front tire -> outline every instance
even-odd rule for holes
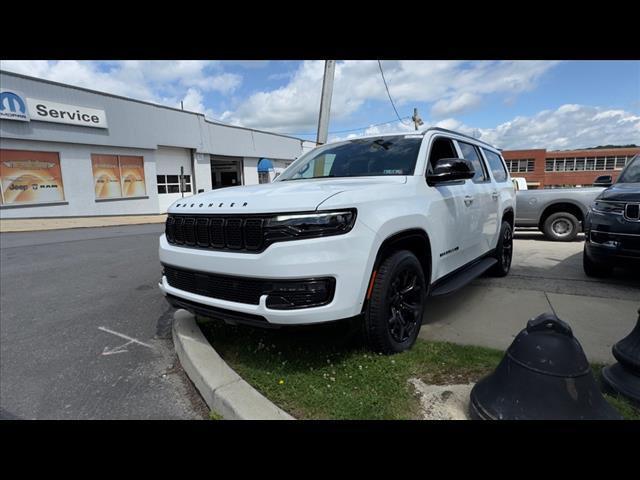
[[[566,212],[556,212],[548,216],[543,225],[543,232],[548,239],[554,241],[562,241],[566,242],[574,240],[578,234],[579,230],[579,221],[573,214]]]
[[[371,295],[365,314],[363,325],[365,341],[372,350],[386,354],[394,354],[410,349],[416,341],[422,322],[427,291],[424,273],[420,263],[414,254],[406,250],[402,250],[394,253],[382,261],[377,270]]]
[[[508,222],[503,220],[501,228],[500,235],[496,249],[495,258],[497,259],[498,263],[489,269],[488,273],[492,276],[497,277],[504,277],[509,273],[513,254],[513,226]]]

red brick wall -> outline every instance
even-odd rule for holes
[[[507,150],[501,151],[505,160],[520,159],[529,159],[533,158],[535,162],[535,167],[533,172],[521,173],[511,173],[512,177],[522,177],[526,178],[527,182],[541,182],[538,188],[542,188],[546,185],[591,185],[594,181],[596,177],[603,175],[611,175],[615,181],[620,174],[620,170],[604,170],[569,172],[544,172],[546,158],[598,157],[607,156],[632,156],[640,153],[640,148],[617,148],[615,149],[598,149],[582,150],[560,151],[546,151],[546,149],[514,150]]]

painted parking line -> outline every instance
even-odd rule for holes
[[[101,355],[110,355],[124,353],[129,351],[125,348],[129,345],[133,343],[149,348],[153,349],[153,346],[134,338],[124,334],[115,331],[102,326],[97,329],[115,335],[127,340],[127,342],[121,345],[112,348],[108,347],[105,347]]]

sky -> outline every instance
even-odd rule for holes
[[[388,96],[377,60],[338,61],[336,65],[329,131],[329,141],[382,133],[415,130],[410,118],[416,107],[424,123],[419,129],[438,126],[466,133],[504,149],[548,148],[559,149],[585,148],[608,144],[640,144],[640,61],[407,61],[385,60],[381,62],[390,95],[402,120],[398,120]],[[214,121],[292,135],[315,141],[324,66],[324,61],[31,61],[0,60],[0,69],[179,108],[202,113]]]

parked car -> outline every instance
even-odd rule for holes
[[[586,275],[594,277],[608,276],[616,265],[634,268],[640,273],[640,155],[636,155],[621,173],[616,183],[605,190],[599,195],[590,207],[585,223],[585,244],[583,254],[583,267]]]
[[[582,228],[589,206],[604,189],[604,186],[570,188],[522,190],[516,191],[516,227],[536,227],[543,232],[546,238],[553,241],[570,241],[574,240]]]
[[[422,323],[427,297],[448,294],[487,271],[496,276],[506,276],[511,266],[515,197],[513,185],[499,150],[474,138],[434,127],[422,133],[388,135],[360,138],[323,145],[301,156],[272,183],[220,189],[177,201],[169,208],[165,234],[160,237],[159,256],[164,269],[160,287],[172,305],[232,323],[245,323],[266,327],[320,323],[346,319],[357,322],[372,349],[389,354],[409,349],[416,339]]]

